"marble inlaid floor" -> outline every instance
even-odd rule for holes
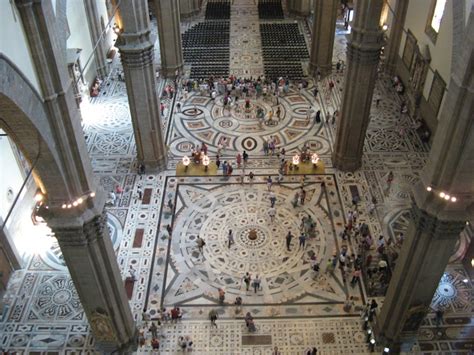
[[[272,346],[278,346],[284,354],[299,354],[311,346],[317,346],[321,354],[368,354],[356,309],[346,314],[341,306],[347,294],[354,296],[358,306],[368,298],[367,285],[353,288],[344,283],[340,273],[315,275],[309,268],[309,251],[314,252],[319,260],[324,260],[341,248],[341,240],[337,236],[342,229],[355,190],[361,196],[360,221],[368,224],[372,234],[395,235],[407,227],[410,190],[426,161],[429,147],[421,142],[415,132],[412,120],[399,114],[400,99],[383,76],[377,81],[376,92],[383,98],[378,108],[373,104],[361,169],[354,173],[342,173],[332,168],[331,155],[337,124],[305,122],[307,106],[322,110],[324,119],[340,108],[344,78],[343,73],[334,73],[335,90],[329,92],[327,79],[317,83],[320,91],[316,100],[312,94],[313,82],[302,92],[293,89],[278,101],[284,117],[278,125],[259,127],[252,115],[256,107],[276,110],[276,103],[252,98],[252,109],[247,114],[241,107],[224,112],[221,96],[214,102],[197,92],[182,100],[182,112],[173,114],[172,99],[162,98],[166,107],[162,127],[170,148],[168,170],[158,174],[136,175],[135,146],[124,82],[113,80],[120,64],[117,58],[105,91],[82,110],[85,136],[94,171],[104,189],[109,190],[118,183],[125,189],[116,206],[108,208],[110,230],[123,278],[131,264],[138,272],[130,303],[138,327],[141,310],[146,306],[154,315],[161,305],[169,307],[179,302],[184,310],[183,320],[177,325],[163,325],[162,354],[176,353],[179,335],[191,335],[196,354],[270,354]],[[21,354],[55,352],[63,354],[94,354],[94,341],[57,244],[45,254],[32,256],[26,269],[15,273],[11,279],[0,324],[0,347]],[[420,333],[418,348],[430,354],[463,352],[473,342],[472,287],[460,266],[455,264],[448,267],[433,300],[433,310],[440,304],[447,308],[445,324],[436,329],[432,314],[425,320]],[[320,155],[326,166],[326,174],[307,177],[307,204],[296,209],[289,203],[299,184],[298,177],[286,177],[282,184],[273,188],[277,198],[277,219],[273,224],[266,215],[269,205],[265,176],[277,173],[277,159],[262,154],[263,140],[272,135],[287,149],[289,155],[299,150],[305,141]],[[211,156],[215,155],[217,145],[224,136],[230,138],[230,145],[223,158],[233,160],[237,152],[246,149],[251,156],[246,170],[257,174],[254,184],[240,184],[240,169],[236,169],[234,177],[176,177],[174,169],[178,160],[200,141],[208,143]],[[253,1],[235,0],[232,11],[232,69],[244,76],[247,66],[256,76],[261,64],[259,41],[253,30],[258,24]],[[284,236],[289,228],[297,238],[302,215],[308,213],[317,221],[316,238],[308,240],[306,250],[298,250],[296,237],[292,243],[292,252],[285,251]],[[258,338],[250,340],[241,318],[237,318],[232,304],[237,294],[244,299],[243,312],[251,311],[256,318]],[[246,292],[241,280],[245,271],[262,276],[262,291]],[[345,59],[345,33],[338,28],[333,58]],[[218,329],[211,329],[206,318],[210,308],[218,309]],[[151,195],[148,204],[136,198],[138,184]],[[194,239],[198,233],[207,241],[202,254],[198,252]],[[229,249],[226,244],[226,230],[234,229],[236,243]],[[375,214],[367,213],[370,196],[375,196],[379,202]],[[220,286],[226,289],[225,305],[217,304],[217,290]],[[393,185],[388,191],[385,181],[389,170],[395,173]],[[173,216],[163,206],[170,198],[177,208]],[[164,227],[172,223],[174,230],[170,240]],[[161,80],[156,91],[161,93],[165,85],[174,83]],[[255,230],[257,239],[248,239],[249,228]],[[457,245],[460,251],[468,243],[465,238]],[[246,15],[246,21],[236,21],[237,16]],[[321,191],[321,180],[326,182],[326,191]],[[138,353],[150,353],[148,345]],[[191,114],[196,108],[200,115]]]

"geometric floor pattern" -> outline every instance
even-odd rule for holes
[[[399,113],[401,99],[393,90],[387,77],[380,75],[374,92],[382,98],[379,106],[373,105],[365,144],[362,168],[354,173],[342,173],[333,168],[331,156],[337,124],[325,121],[341,104],[344,73],[335,73],[318,83],[309,80],[309,87],[300,91],[294,88],[278,101],[251,98],[249,109],[244,109],[242,98],[238,105],[224,111],[221,95],[214,101],[196,90],[184,98],[182,92],[177,94],[182,106],[182,113],[174,113],[173,101],[168,97],[160,97],[165,106],[162,124],[170,151],[168,169],[158,174],[136,175],[136,152],[124,81],[115,80],[120,67],[120,61],[117,55],[104,91],[82,110],[84,131],[94,171],[102,187],[109,192],[117,183],[125,189],[115,206],[108,208],[109,226],[123,280],[131,264],[138,271],[130,306],[139,327],[141,311],[146,306],[154,316],[161,307],[169,308],[178,303],[183,311],[183,320],[176,324],[164,324],[161,330],[162,354],[176,353],[179,335],[191,336],[195,354],[270,354],[273,347],[278,346],[282,354],[298,354],[315,345],[321,354],[368,354],[358,309],[371,295],[365,284],[355,287],[348,286],[339,271],[331,275],[325,273],[325,262],[344,246],[352,253],[355,246],[339,239],[355,190],[361,197],[359,220],[367,224],[373,235],[395,236],[405,229],[409,220],[406,212],[410,206],[410,191],[426,161],[429,149],[417,136],[412,119]],[[45,255],[33,255],[26,269],[13,274],[4,301],[5,308],[0,318],[0,347],[21,354],[35,353],[94,354],[94,340],[58,248],[54,247]],[[433,309],[441,305],[447,309],[444,324],[437,328],[432,313],[423,321],[417,348],[425,354],[466,353],[474,339],[472,311],[473,289],[461,266],[449,265],[433,299]],[[308,176],[305,182],[306,198],[304,206],[293,207],[291,201],[301,182],[298,175],[286,176],[280,185],[274,184],[272,190],[277,199],[275,222],[269,219],[270,204],[266,176],[277,174],[277,157],[265,157],[262,151],[263,141],[271,136],[287,150],[287,159],[306,143],[319,154],[326,167],[325,174]],[[232,6],[231,23],[231,69],[242,75],[260,75],[262,63],[256,4],[249,0],[236,0]],[[175,176],[176,163],[196,145],[205,140],[213,158],[224,136],[230,142],[222,160],[234,160],[238,151],[247,150],[250,156],[246,170],[255,172],[255,182],[240,184],[241,169],[235,169],[234,176]],[[250,338],[241,316],[236,317],[233,302],[238,295],[243,299],[243,312],[252,312],[256,320],[257,334]],[[310,215],[315,224],[315,234],[307,240],[305,249],[297,249],[302,217]],[[280,108],[282,120],[273,126],[259,125],[255,117],[258,108],[265,113]],[[346,33],[338,23],[333,60],[345,59]],[[261,277],[261,290],[247,292],[241,280],[246,271]],[[308,106],[322,112],[323,124],[305,120]],[[210,309],[216,309],[219,315],[217,330],[210,327],[207,317]],[[314,254],[323,267],[319,274],[312,272],[310,258]],[[342,306],[347,296],[354,296],[355,306],[346,314]],[[150,195],[148,204],[138,199],[137,186]],[[290,251],[286,251],[285,236],[290,229],[294,237]],[[372,195],[379,201],[374,214],[367,213]],[[175,85],[172,81],[158,80],[157,92],[162,93],[166,85]],[[199,234],[207,242],[201,254],[195,241]],[[219,287],[226,290],[224,306],[219,304],[217,294]],[[229,249],[226,238],[229,228],[233,231],[235,242]],[[390,170],[395,174],[392,186],[388,190],[385,181]],[[172,216],[165,206],[170,199],[177,208]],[[149,343],[137,353],[151,353]],[[320,88],[317,98],[312,97],[315,84]],[[329,92],[328,79],[334,80],[335,88]],[[165,230],[168,224],[173,226],[172,238]],[[247,22],[234,21],[247,16]],[[300,29],[308,27],[300,21]],[[94,120],[91,113],[101,117]]]

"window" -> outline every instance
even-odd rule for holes
[[[432,0],[431,8],[430,9],[425,31],[426,33],[434,43],[436,43],[437,35],[439,31],[447,0]]]
[[[431,26],[437,34],[439,30],[445,7],[446,1],[447,0],[437,0],[435,5],[434,12],[431,21]]]

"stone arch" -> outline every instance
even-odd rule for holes
[[[61,201],[67,201],[69,196],[67,185],[62,174],[52,132],[50,128],[42,98],[28,80],[14,64],[6,57],[0,53],[0,126],[17,145],[34,169],[33,174],[36,182],[43,192],[48,193],[50,198]]]

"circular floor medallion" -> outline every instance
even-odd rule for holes
[[[247,137],[243,139],[242,144],[242,148],[247,151],[254,151],[257,146],[257,141],[252,137]]]

